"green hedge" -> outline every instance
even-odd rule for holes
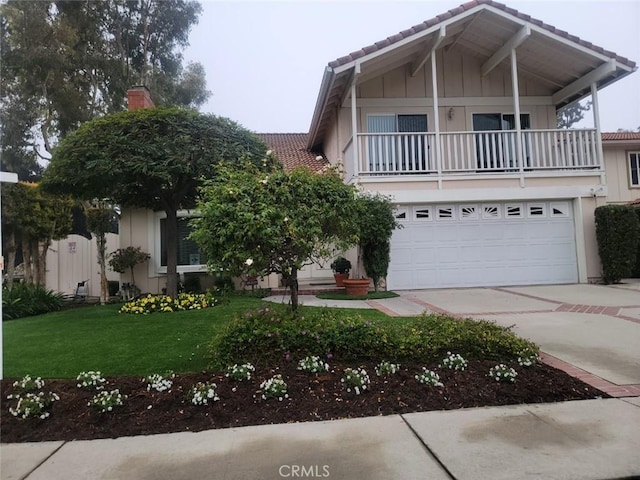
[[[638,247],[640,235],[640,221],[634,208],[626,205],[607,205],[596,208],[595,213],[596,232],[599,254],[602,265],[602,272],[605,283],[617,283],[623,278],[631,276],[637,263]]]
[[[249,362],[263,364],[284,359],[287,355],[295,361],[309,355],[317,355],[345,360],[397,361],[426,362],[442,359],[448,351],[460,354],[467,359],[486,359],[505,361],[516,359],[521,352],[538,352],[537,346],[517,336],[507,328],[499,326],[491,322],[468,319],[458,319],[441,315],[424,315],[411,319],[406,319],[396,322],[368,322],[358,315],[338,310],[313,308],[297,316],[282,306],[272,306],[234,319],[228,326],[216,335],[210,346],[214,368],[222,368],[235,363]]]

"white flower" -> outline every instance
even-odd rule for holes
[[[319,155],[314,158],[319,161],[323,160],[323,156]]]
[[[266,153],[267,156],[271,155],[273,153],[272,150],[268,150]]]
[[[253,259],[250,258],[245,261],[245,265],[250,266],[254,263]]]

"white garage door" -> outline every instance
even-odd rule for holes
[[[388,289],[405,289],[564,283],[578,283],[575,232],[571,201],[527,202],[443,205],[416,205],[399,207],[395,213],[403,228],[394,231],[391,244],[391,260],[387,281]]]

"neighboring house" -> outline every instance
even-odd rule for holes
[[[626,203],[640,196],[640,135],[635,133],[601,134],[598,113],[598,91],[634,72],[637,64],[499,3],[475,0],[330,63],[325,70],[308,134],[265,134],[261,135],[289,169],[297,162],[318,170],[325,158],[330,164],[343,164],[347,181],[363,189],[391,196],[397,205],[397,219],[404,227],[393,234],[387,289],[401,289],[567,283],[585,283],[601,277],[594,223],[594,208],[607,203]],[[121,246],[137,245],[150,252],[153,259],[135,272],[141,290],[159,292],[165,286],[163,259],[162,214],[140,210],[122,213]],[[595,129],[556,129],[557,110],[590,96]],[[195,244],[186,240],[180,241],[180,273],[203,273],[207,270]],[[330,276],[327,268],[308,267],[306,282],[319,283]],[[277,287],[278,279],[273,275],[261,285]],[[189,232],[186,220],[180,230],[183,237]]]

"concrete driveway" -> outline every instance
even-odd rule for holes
[[[565,285],[407,291],[400,292],[403,299],[431,311],[494,321],[505,326],[513,326],[514,332],[540,345],[546,361],[615,396],[640,395],[640,282],[616,286],[586,285]]]

